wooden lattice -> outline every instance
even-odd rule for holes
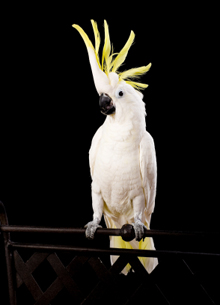
[[[16,272],[16,276],[17,290],[24,285],[26,286],[33,298],[35,305],[43,305],[50,304],[64,288],[68,294],[68,299],[74,304],[104,304],[114,302],[114,304],[135,304],[135,297],[143,287],[145,283],[149,282],[149,275],[143,267],[138,258],[134,257],[121,256],[112,267],[108,268],[105,266],[100,258],[96,257],[75,256],[67,266],[64,265],[59,257],[56,253],[43,253],[35,252],[25,263],[17,250],[14,253],[14,260]],[[42,290],[33,275],[35,271],[45,260],[49,263],[51,267],[55,272],[57,277],[45,291]],[[119,274],[128,262],[131,265],[136,279],[135,284],[126,286],[126,277]],[[169,304],[159,287],[155,285],[157,292],[160,297],[161,304]],[[22,303],[23,300],[17,300]],[[43,277],[48,275],[42,274]],[[126,290],[129,286],[129,291]]]
[[[14,251],[14,262],[16,273],[16,291],[18,292],[24,284],[28,290],[33,300],[31,304],[39,305],[56,304],[62,304],[65,300],[65,304],[81,304],[85,305],[94,304],[136,304],[145,297],[149,304],[184,304],[187,300],[189,305],[198,301],[202,304],[215,304],[207,291],[199,281],[188,265],[184,260],[172,260],[178,272],[168,274],[169,268],[162,266],[168,262],[163,259],[160,263],[160,268],[156,271],[149,275],[143,267],[138,258],[133,256],[120,256],[113,266],[107,267],[99,257],[94,256],[90,257],[79,255],[74,255],[70,262],[65,265],[56,252],[51,253],[35,252],[25,263],[17,250]],[[39,284],[35,277],[35,273],[45,261],[50,267],[56,276],[52,280],[49,286],[44,291],[41,287],[41,283],[43,279],[49,275],[42,269],[42,274],[38,274]],[[132,267],[132,272],[127,276],[120,274],[128,262]],[[18,305],[23,304],[24,294],[18,294]],[[169,283],[170,291],[167,287],[166,278]],[[180,271],[180,278],[176,277]]]

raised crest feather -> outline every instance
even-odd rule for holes
[[[81,27],[75,24],[73,24],[72,27],[78,30],[78,31],[82,37],[85,43],[87,48],[90,47],[90,48],[94,48],[90,40],[87,35]]]
[[[147,88],[149,85],[147,84],[137,82],[127,81],[125,82],[130,85],[134,88],[138,90],[142,90]]]
[[[133,68],[121,73],[119,73],[120,80],[121,79],[125,80],[128,79],[133,79],[138,78],[142,75],[149,71],[150,68],[152,64],[150,62],[147,66],[143,66],[138,68]]]
[[[87,49],[91,47],[94,51],[96,60],[98,64],[99,69],[105,73],[108,76],[110,72],[114,72],[118,74],[119,80],[123,80],[130,85],[139,91],[148,87],[148,85],[142,83],[130,81],[132,79],[136,79],[147,72],[151,66],[151,62],[147,66],[143,66],[138,68],[133,68],[123,72],[118,72],[118,70],[125,60],[127,56],[128,52],[134,41],[135,35],[133,31],[131,31],[130,35],[126,43],[119,53],[113,53],[113,48],[111,45],[108,25],[105,19],[104,22],[104,26],[105,38],[104,43],[101,60],[101,64],[100,65],[99,52],[100,44],[101,42],[100,35],[97,24],[94,20],[91,20],[92,25],[95,39],[95,48],[92,43],[86,34],[81,27],[75,24],[71,25],[79,32],[83,39],[86,45]]]
[[[100,32],[99,34],[97,23],[93,20],[91,20],[91,21],[93,28],[94,35],[95,39],[95,48],[96,58],[100,68],[101,68],[100,61],[99,62],[99,57],[98,52],[99,54],[100,41],[101,43]]]
[[[126,58],[129,50],[134,40],[135,36],[134,32],[132,30],[128,40],[125,45],[115,59],[113,65],[112,72],[117,72],[118,68],[122,65]]]
[[[104,21],[105,39],[103,50],[102,59],[102,70],[106,72],[107,76],[108,75],[110,71],[109,70],[111,62],[111,58],[110,56],[111,50],[111,46],[109,32],[108,25],[105,19]]]

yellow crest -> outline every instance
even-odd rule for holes
[[[86,45],[87,49],[92,48],[95,54],[96,60],[99,68],[108,76],[110,72],[114,72],[118,74],[120,80],[124,80],[133,87],[137,89],[144,89],[148,87],[148,85],[142,83],[131,81],[138,78],[149,70],[151,66],[151,62],[146,66],[130,69],[123,72],[119,72],[118,70],[125,60],[127,56],[129,50],[134,40],[135,36],[134,32],[131,31],[130,35],[125,45],[119,53],[113,53],[113,49],[110,40],[109,29],[106,20],[104,20],[104,24],[105,38],[102,55],[101,62],[99,56],[99,49],[101,40],[100,38],[100,34],[98,30],[97,23],[93,20],[91,20],[92,25],[95,39],[95,49],[87,35],[80,26],[74,24],[72,25],[81,35]]]

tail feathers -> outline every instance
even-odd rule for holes
[[[135,240],[129,241],[131,242],[126,242],[119,236],[111,236],[110,239],[110,247],[113,248],[135,249],[151,250],[155,250],[153,239],[154,238],[145,238],[144,241],[142,240],[139,242]],[[151,273],[158,264],[158,258],[138,257],[141,262],[149,274]],[[110,217],[106,215],[104,215],[106,226],[109,228],[120,228],[126,221],[125,219],[121,219],[121,221],[116,222],[116,219],[115,221]],[[125,268],[123,269],[122,273],[126,275],[128,275],[127,274],[131,268],[130,264],[127,264]],[[118,256],[111,256],[111,264],[115,264],[114,263],[118,258]],[[150,227],[149,226],[146,221],[145,225],[148,229]]]
[[[113,236],[111,237],[110,238],[110,244],[111,248],[116,248],[133,249],[154,250],[155,250],[154,244],[152,238],[145,238],[144,242],[143,239],[139,242],[135,240],[129,241],[131,242],[126,242],[119,236]],[[157,265],[158,263],[158,258],[138,257],[141,262],[149,274],[150,273],[151,273]],[[126,275],[129,271],[131,267],[128,263],[124,269],[123,269],[122,273]],[[117,260],[118,256],[111,256],[111,264],[113,264]]]
[[[110,239],[110,247],[113,248],[117,248],[132,249],[132,247],[130,243],[129,242],[125,242],[120,236],[111,236]],[[128,275],[127,274],[131,268],[130,264],[127,264],[125,268],[123,269],[122,273],[126,275]],[[110,258],[111,262],[112,266],[118,258],[118,256],[111,256]]]

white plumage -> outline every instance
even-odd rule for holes
[[[89,154],[91,174],[92,178],[92,191],[96,198],[101,197],[95,202],[93,202],[94,218],[100,218],[101,209],[100,202],[103,198],[103,211],[107,227],[113,227],[120,228],[127,223],[134,223],[134,218],[137,217],[149,228],[151,215],[154,209],[156,189],[156,159],[153,139],[145,128],[145,112],[144,105],[139,94],[130,86],[124,83],[120,84],[120,88],[113,88],[107,94],[112,97],[113,103],[116,107],[116,114],[107,117],[103,125],[97,131],[93,139]],[[114,92],[123,89],[124,93],[124,98],[116,99]],[[157,263],[157,260],[152,258],[150,266],[147,267],[150,273]],[[130,243],[134,248],[139,248],[139,244],[136,240]],[[115,238],[111,238],[111,246],[116,247]],[[138,201],[138,207],[134,207],[133,201]],[[149,245],[154,249],[152,238]],[[149,264],[149,259],[145,261]]]
[[[154,249],[153,238],[145,238],[145,240],[141,240],[145,226],[149,229],[151,216],[155,206],[156,186],[156,158],[153,138],[146,130],[145,119],[145,105],[142,100],[143,94],[136,90],[127,82],[121,79],[117,73],[113,72],[106,74],[101,71],[97,56],[86,35],[80,27],[80,32],[87,46],[90,62],[97,91],[100,96],[100,107],[105,114],[108,114],[104,123],[97,131],[93,138],[89,154],[89,158],[92,181],[92,189],[93,221],[87,224],[87,228],[86,233],[88,238],[94,238],[95,229],[98,229],[103,213],[107,227],[112,228],[120,228],[125,224],[134,224],[136,239],[130,242],[123,241],[121,237],[110,237],[111,247],[115,247],[149,249]],[[156,258],[139,258],[149,273],[155,268],[158,262]],[[126,274],[129,269],[129,265],[122,271]],[[117,257],[113,257],[111,259],[113,263]],[[74,27],[79,30],[78,25]]]

